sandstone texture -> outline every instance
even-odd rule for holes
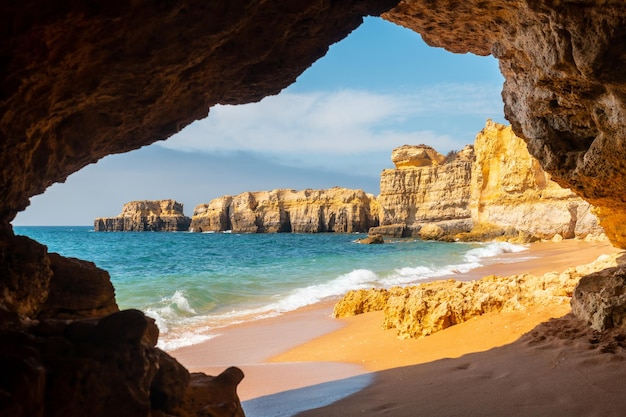
[[[624,289],[626,285],[626,266],[621,266],[600,271],[582,278],[576,289],[572,302],[572,311],[578,317],[587,321],[594,330],[603,331],[612,328],[626,328],[626,293]]]
[[[514,134],[511,127],[488,121],[485,128],[476,136],[474,147],[475,151],[475,161],[472,166],[470,211],[475,224],[487,224],[504,227],[509,227],[540,239],[552,239],[556,234],[566,238],[583,238],[590,234],[599,235],[602,231],[598,224],[597,217],[592,213],[590,204],[583,200],[570,190],[563,188],[551,180],[551,176],[542,169],[537,160],[528,153],[526,143]]]
[[[357,243],[364,244],[383,244],[384,240],[383,236],[379,235],[369,235],[365,238],[359,239],[356,240]]]
[[[406,145],[393,151],[392,160],[401,162],[395,169],[385,169],[381,175],[379,203],[382,211],[381,225],[370,232],[398,237],[417,236],[425,240],[490,240],[498,238],[523,241],[553,238],[557,235],[566,238],[600,236],[603,232],[590,205],[570,190],[562,188],[542,169],[537,160],[529,154],[525,142],[514,134],[511,128],[488,120],[485,127],[476,137],[474,145],[445,157],[429,147]]]
[[[397,169],[436,165],[440,165],[445,161],[445,157],[437,152],[434,148],[426,145],[410,146],[412,145],[405,145],[393,150],[391,157],[392,161]]]
[[[472,225],[469,207],[471,168],[474,157],[472,147],[468,146],[461,151],[453,161],[443,164],[445,157],[431,148],[420,145],[412,147],[406,145],[392,151],[392,160],[401,162],[395,169],[386,169],[381,173],[379,203],[382,209],[381,227],[401,224],[405,226],[401,233],[392,235],[398,237],[417,236],[422,226],[426,224],[435,224],[449,234],[470,230]],[[391,229],[377,228],[371,232],[384,234]]]
[[[67,328],[81,331],[71,342],[57,334],[43,342],[27,325],[42,309],[52,288],[52,261],[41,244],[14,236],[10,221],[29,204],[29,198],[106,155],[124,152],[167,138],[191,122],[205,116],[212,105],[252,102],[276,93],[293,82],[300,73],[361,23],[364,15],[377,15],[418,32],[428,44],[457,52],[496,56],[505,79],[502,96],[507,119],[546,172],[561,186],[572,190],[595,207],[602,225],[612,243],[626,249],[626,140],[626,5],[622,0],[507,1],[483,0],[399,1],[379,0],[332,2],[317,0],[298,2],[287,0],[245,2],[186,0],[174,2],[78,2],[25,0],[0,4],[0,222],[0,325],[9,332],[1,340],[0,414],[13,416],[158,415],[146,405],[149,382],[159,360],[138,336],[145,324],[133,313],[139,324],[129,333],[123,320],[113,319],[104,323],[96,343],[84,342],[93,336],[78,324]],[[155,403],[175,404],[189,385],[182,372],[165,388],[152,391],[170,393]],[[99,301],[92,310],[99,312],[104,308]],[[186,415],[207,415],[208,409]],[[73,306],[86,313],[84,306]]]
[[[626,64],[622,41],[626,35],[626,4],[620,1],[512,1],[506,2],[445,0],[436,2],[404,1],[382,17],[420,33],[427,43],[460,53],[472,52],[478,55],[492,55],[498,59],[505,81],[502,94],[506,116],[513,126],[513,130],[528,143],[530,152],[558,184],[575,192],[597,208],[601,223],[612,243],[626,248],[626,202],[618,196],[626,193],[624,154],[626,150],[625,125],[626,105],[623,98],[626,87],[626,80],[623,75]],[[607,184],[614,184],[608,192]]]
[[[198,205],[195,209],[190,228],[193,232],[224,231],[230,230],[235,233],[279,233],[283,232],[306,233],[333,232],[342,233],[367,232],[369,228],[378,224],[379,207],[375,197],[360,190],[355,190],[335,187],[327,190],[303,190],[299,191],[283,189],[257,192],[245,192],[236,196],[224,196],[213,200],[207,204]]]
[[[155,201],[135,201],[127,203],[123,206],[122,212],[119,216],[110,218],[97,218],[94,222],[94,231],[187,231],[191,222],[190,218],[184,215],[183,210],[183,205],[173,200],[157,200]]]
[[[384,329],[395,329],[401,338],[416,338],[423,337],[483,314],[493,312],[522,310],[530,306],[546,306],[558,304],[569,303],[579,281],[583,277],[613,267],[622,262],[618,259],[622,254],[602,256],[590,264],[570,268],[561,273],[548,273],[542,276],[526,274],[503,277],[492,275],[479,280],[466,282],[453,280],[432,282],[410,287],[393,287],[388,289],[355,290],[347,293],[334,307],[334,317],[352,316],[370,311],[384,311]],[[626,325],[626,305],[623,300],[613,311],[620,312],[613,315],[620,318],[620,325]],[[583,291],[579,288],[576,292]]]

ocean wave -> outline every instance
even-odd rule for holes
[[[371,288],[385,288],[418,284],[421,281],[460,274],[496,261],[502,255],[524,251],[528,247],[502,242],[494,242],[470,249],[460,256],[463,262],[440,266],[408,266],[397,268],[386,274],[377,273],[369,269],[356,269],[324,282],[295,289],[274,295],[275,301],[260,302],[256,307],[248,308],[243,306],[235,307],[229,311],[196,314],[195,310],[191,307],[184,291],[178,289],[171,297],[163,297],[159,304],[147,308],[147,313],[156,320],[162,335],[159,342],[159,347],[170,350],[199,343],[216,336],[220,328],[247,321],[272,317],[320,302],[333,297],[339,297],[351,290]]]
[[[512,253],[516,253],[527,250],[528,246],[519,245],[506,242],[491,242],[482,247],[469,250],[464,256],[465,260],[470,263],[479,263],[483,259],[496,257],[503,254]]]
[[[275,311],[280,313],[290,311],[320,302],[327,298],[344,294],[349,290],[367,288],[376,286],[379,279],[378,275],[373,271],[365,269],[358,269],[342,275],[326,283],[318,284],[305,287],[294,290],[281,300],[268,306],[269,310]]]
[[[145,310],[148,316],[154,318],[158,327],[163,334],[167,333],[170,329],[169,324],[179,322],[181,318],[196,316],[197,312],[191,307],[184,291],[182,290],[176,290],[172,296],[166,297],[162,297],[160,301],[154,305],[148,306]]]
[[[441,267],[434,267],[422,266],[397,268],[389,275],[379,280],[380,284],[385,287],[409,285],[418,283],[424,280],[433,279],[460,274],[467,273],[474,269],[478,268],[497,259],[500,255],[525,251],[527,247],[506,242],[492,242],[477,248],[471,249],[463,255],[464,263],[446,265]]]

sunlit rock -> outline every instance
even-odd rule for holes
[[[94,231],[187,231],[191,222],[190,218],[184,215],[183,210],[183,205],[173,200],[163,200],[145,201],[135,201],[124,204],[122,212],[119,216],[108,218],[97,218],[94,222]]]

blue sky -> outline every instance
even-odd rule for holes
[[[488,118],[505,124],[501,95],[503,79],[494,58],[455,54],[427,46],[418,34],[378,18],[366,18],[365,23],[342,41],[332,46],[327,55],[316,62],[292,85],[275,96],[267,97],[260,102],[237,106],[216,106],[210,110],[209,117],[194,123],[169,139],[127,154],[110,156],[70,176],[65,184],[55,184],[42,195],[33,197],[29,208],[15,219],[13,225],[91,225],[95,217],[118,215],[125,201],[174,198],[185,204],[185,214],[191,215],[195,206],[225,194],[280,188],[327,188],[337,186],[363,189],[377,195],[380,171],[394,167],[390,160],[391,149],[406,144],[429,144],[443,154],[472,142]]]

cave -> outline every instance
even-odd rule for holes
[[[13,416],[92,415],[243,415],[234,389],[243,376],[235,367],[214,378],[190,373],[155,346],[159,331],[152,320],[137,310],[119,311],[107,273],[89,262],[48,253],[46,247],[30,239],[14,235],[10,222],[29,205],[29,199],[83,167],[110,154],[127,152],[171,136],[195,120],[205,118],[213,104],[246,104],[280,92],[338,41],[360,25],[364,16],[378,16],[419,33],[428,44],[455,52],[497,57],[505,81],[502,94],[506,116],[517,135],[525,139],[531,153],[562,187],[570,188],[596,207],[598,216],[613,246],[626,249],[626,5],[620,0],[512,0],[443,0],[291,1],[133,1],[4,1],[1,8],[0,180],[2,195],[0,207],[0,414]],[[66,290],[70,282],[74,288],[82,297]]]

